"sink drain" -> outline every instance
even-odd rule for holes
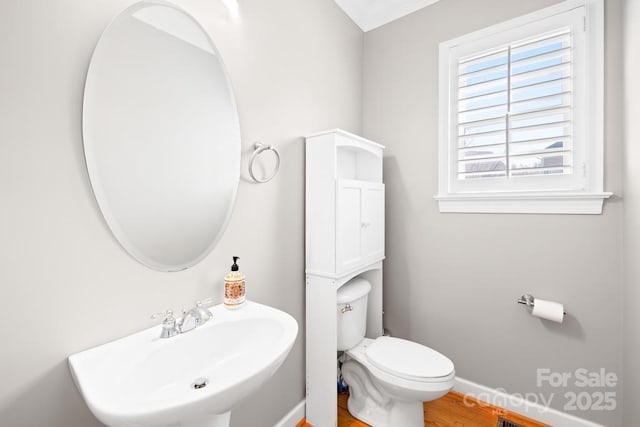
[[[197,378],[192,385],[192,388],[196,389],[201,389],[207,386],[209,382],[209,380],[205,378]]]

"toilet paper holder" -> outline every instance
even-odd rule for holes
[[[533,309],[533,308],[535,304],[535,298],[530,294],[524,294],[516,301],[520,304],[521,304],[525,305],[531,309]],[[562,311],[565,316],[567,315],[566,311]]]

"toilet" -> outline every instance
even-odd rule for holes
[[[365,338],[367,315],[367,299],[372,285],[364,278],[354,278],[337,290],[337,300],[338,350],[346,352],[347,357],[342,366],[342,375],[349,388],[348,410],[356,418],[375,427],[424,427],[423,402],[436,399],[444,395],[453,388],[455,375],[453,363],[447,357],[428,347],[407,340],[385,336],[374,339]]]

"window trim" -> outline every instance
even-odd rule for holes
[[[439,193],[434,198],[438,201],[440,212],[495,213],[548,213],[571,214],[601,214],[604,200],[613,194],[603,191],[604,163],[604,0],[569,0],[550,7],[491,26],[440,44],[439,71]],[[586,119],[582,131],[589,137],[585,142],[584,160],[586,177],[583,188],[568,190],[539,189],[531,191],[490,190],[474,192],[454,192],[451,183],[451,150],[449,136],[451,125],[450,99],[451,95],[451,49],[462,44],[469,43],[564,13],[581,7],[585,7],[585,78],[587,83],[583,99]]]

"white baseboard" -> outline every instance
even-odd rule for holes
[[[601,425],[552,408],[548,408],[542,405],[526,400],[519,396],[508,394],[500,390],[489,388],[479,384],[457,377],[455,377],[454,391],[473,397],[478,400],[510,411],[554,426],[571,427],[605,427]]]
[[[274,427],[295,427],[300,420],[305,417],[305,401],[304,399],[300,402],[285,415],[280,421],[276,423]]]
[[[460,393],[471,396],[476,399],[521,415],[555,426],[570,427],[604,427],[604,426],[552,408],[548,408],[544,406],[524,399],[518,396],[508,394],[500,390],[487,387],[459,377],[455,378],[454,390]],[[274,427],[295,427],[298,422],[305,417],[305,400],[302,400],[283,417]]]

